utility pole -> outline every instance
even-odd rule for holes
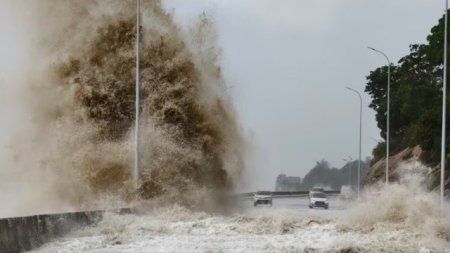
[[[443,90],[442,113],[442,131],[441,138],[442,136],[441,145],[441,167],[440,188],[440,201],[442,209],[444,204],[445,180],[445,169],[446,147],[446,110],[447,76],[447,39],[448,33],[447,35],[448,12],[448,0],[445,0],[445,13],[444,36],[444,40],[443,71],[443,87],[442,92]]]
[[[362,144],[361,146],[362,134],[362,97],[360,93],[356,90],[349,87],[345,87],[349,90],[356,93],[359,97],[360,101],[360,110],[359,135],[359,154],[358,171],[358,175],[357,196],[359,199],[360,195],[360,191],[361,165],[361,150]]]
[[[370,47],[368,47],[369,49],[378,53],[382,55],[386,58],[388,65],[388,70],[387,91],[387,120],[386,141],[386,166],[385,170],[386,178],[386,187],[388,186],[389,182],[389,162],[390,132],[390,80],[391,82],[390,71],[391,63],[387,55],[383,52],[374,48]]]
[[[349,156],[348,155],[349,160],[345,159],[343,159],[349,166],[349,186],[351,186],[351,174],[353,163],[352,165],[353,161],[353,158]]]
[[[134,161],[133,180],[136,186],[138,185],[139,175],[139,133],[140,111],[140,0],[137,0],[136,5],[137,3],[136,16],[136,71],[135,96],[136,94],[135,103],[135,144]]]

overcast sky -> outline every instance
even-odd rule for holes
[[[177,23],[186,27],[203,11],[214,20],[218,30],[219,44],[223,51],[222,62],[226,80],[233,86],[232,93],[242,126],[252,136],[257,147],[254,187],[273,189],[276,175],[283,172],[289,175],[304,176],[322,157],[338,168],[344,164],[343,158],[358,156],[359,102],[357,95],[343,88],[347,85],[363,93],[368,72],[386,63],[384,57],[368,50],[367,46],[375,47],[385,52],[394,63],[407,53],[409,44],[424,42],[431,27],[435,25],[444,11],[443,1],[421,0],[249,0],[205,0],[201,1],[167,0],[165,6],[174,13]],[[380,136],[372,110],[368,108],[370,97],[363,94],[363,120],[362,157],[370,156],[372,150]]]
[[[253,187],[273,189],[276,175],[283,173],[290,175],[303,176],[322,158],[328,160],[335,168],[343,165],[343,158],[350,156],[357,159],[358,153],[359,101],[357,95],[343,88],[347,85],[363,93],[366,80],[365,77],[370,71],[385,63],[385,59],[369,50],[366,46],[372,46],[384,51],[394,63],[408,52],[408,44],[424,42],[432,26],[436,24],[443,12],[443,1],[430,0],[211,0],[164,0],[164,6],[174,14],[177,24],[187,28],[203,11],[213,19],[218,32],[218,45],[222,50],[222,65],[227,84],[234,86],[231,90],[240,121],[247,135],[251,137],[255,150],[252,170]],[[11,22],[7,1],[0,0],[0,83],[13,73],[20,73],[20,64],[26,60],[26,54],[21,49],[25,44]],[[371,98],[363,94],[363,158],[370,155],[380,136],[374,117],[374,112],[367,107]],[[0,144],[8,137],[12,126],[7,124],[14,115],[10,109],[0,105]]]

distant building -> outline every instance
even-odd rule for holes
[[[281,174],[277,176],[275,191],[300,191],[301,189],[301,177],[286,176],[285,174]]]

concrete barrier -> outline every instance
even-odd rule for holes
[[[23,217],[8,218],[0,219],[0,253],[15,253],[30,250],[38,247],[52,239],[62,236],[75,229],[97,223],[103,218],[103,213],[106,211],[89,211],[87,212],[78,212],[57,214],[45,215],[39,215]],[[122,209],[113,211],[120,213],[131,213],[130,209]]]

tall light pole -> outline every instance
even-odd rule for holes
[[[350,164],[349,169],[349,186],[351,186],[351,173],[353,158],[349,156],[349,159],[343,159],[346,163],[350,163],[349,166]]]
[[[361,165],[361,146],[362,128],[362,97],[360,93],[356,90],[349,87],[345,87],[349,90],[354,92],[359,96],[360,102],[360,115],[359,134],[359,153],[358,172],[358,177],[357,194],[358,199],[360,195],[360,183]]]
[[[386,59],[388,63],[388,74],[387,95],[387,120],[386,141],[386,167],[385,171],[386,175],[386,186],[388,185],[389,181],[389,154],[390,126],[390,79],[391,81],[390,74],[390,69],[391,63],[387,55],[383,52],[374,48],[370,47],[368,47],[369,49],[379,53],[383,55]]]
[[[135,95],[136,95],[135,102],[135,146],[134,159],[133,180],[136,186],[138,182],[139,176],[139,136],[140,102],[140,0],[137,0],[136,5],[137,5],[136,14],[136,43],[135,47],[136,51],[136,72]]]
[[[444,194],[445,188],[444,190],[445,169],[446,143],[446,104],[447,82],[447,33],[448,11],[448,0],[445,0],[445,13],[444,36],[444,40],[443,71],[443,90],[442,113],[442,131],[441,138],[442,136],[441,145],[441,166],[440,189],[440,199],[441,207],[443,207],[444,201]]]

